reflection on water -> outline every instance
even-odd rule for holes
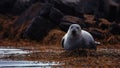
[[[0,58],[11,55],[15,54],[13,55],[18,54],[27,54],[32,52],[33,51],[19,49],[15,49],[5,48],[0,48]]]
[[[2,49],[4,48],[0,49],[0,54],[25,54],[30,53],[28,51],[24,51],[20,49],[4,49],[6,48]]]
[[[0,68],[34,68],[45,67],[49,68],[53,67],[57,67],[58,68],[62,66],[64,64],[62,64],[58,62],[45,62],[31,61],[0,61]]]

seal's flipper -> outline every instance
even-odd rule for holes
[[[102,43],[95,41],[96,46],[97,45],[100,45]]]

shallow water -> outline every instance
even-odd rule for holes
[[[63,65],[64,64],[62,64],[58,62],[46,62],[32,61],[0,61],[0,68],[34,68],[45,67],[49,68],[54,67],[59,67]]]
[[[0,68],[39,68],[43,67],[50,68],[57,67],[58,68],[62,66],[64,64],[62,64],[58,62],[47,62],[33,61],[26,61],[24,60],[20,61],[10,60],[0,59]],[[29,54],[35,52],[33,53],[37,52],[40,52],[40,50],[36,50],[32,51],[33,50],[22,49],[8,48],[0,48],[0,58],[8,57],[12,55],[22,55]]]
[[[30,53],[28,51],[24,51],[20,49],[7,49],[3,48],[1,49],[0,50],[0,54],[25,54]]]
[[[99,64],[99,65],[103,65],[103,67],[105,62],[106,64],[116,66],[116,64],[118,64],[118,66],[120,62],[119,59],[120,53],[120,49],[109,49],[103,48],[97,49],[96,53],[90,53],[90,55],[89,56],[83,55],[85,54],[79,53],[77,52],[73,54],[73,52],[66,52],[62,49],[55,47],[52,48],[48,47],[37,48],[35,49],[36,48],[27,47],[21,48],[1,47],[0,50],[0,68],[62,68],[60,67],[65,68],[71,68],[69,67],[73,68],[77,67],[77,68],[93,66],[93,67]],[[96,63],[98,64],[90,64],[91,62]],[[100,63],[103,62],[104,59],[104,63]],[[113,63],[117,63],[115,64]],[[59,57],[61,58],[58,58]],[[100,58],[97,58],[98,57]]]
[[[32,52],[33,51],[19,49],[9,48],[0,48],[0,58],[7,56],[14,55],[20,54],[19,55],[23,54],[27,54]]]

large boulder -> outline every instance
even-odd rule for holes
[[[51,2],[54,6],[55,7],[67,15],[71,15],[83,18],[83,14],[92,14],[96,16],[95,18],[105,18],[109,20],[110,21],[119,21],[120,15],[120,0],[50,0],[50,4]]]
[[[52,6],[51,4],[47,3],[36,3],[34,4],[22,14],[19,18],[15,20],[13,26],[12,24],[12,29],[11,29],[13,34],[12,35],[19,37],[19,36],[22,37],[24,33],[24,39],[25,38],[33,39],[35,40],[39,40],[37,39],[41,40],[43,38],[37,37],[37,33],[38,34],[43,37],[45,37],[41,35],[45,35],[47,34],[46,31],[49,31],[48,29],[52,29],[48,27],[53,27],[59,25],[62,18],[63,18],[64,14],[57,9]],[[34,35],[35,32],[33,31],[36,31],[36,34]],[[52,25],[53,23],[54,25],[54,26]],[[49,28],[47,29],[46,29],[44,28]],[[24,32],[25,30],[25,35]],[[44,29],[45,31],[43,31]],[[30,25],[31,24],[33,25]]]
[[[20,33],[24,33],[23,32],[27,27],[30,23],[34,17],[39,16],[40,10],[41,12],[42,4],[40,3],[36,3],[34,4],[28,9],[24,12],[13,22],[15,24],[12,25],[11,32],[13,36],[17,36],[15,35],[19,36],[22,34]]]
[[[85,22],[84,24],[84,19],[78,17],[67,15],[65,15],[62,19],[60,24],[59,25],[60,29],[63,31],[67,32],[69,28],[70,25],[73,24],[78,24],[82,27],[80,28],[85,28],[86,26]]]
[[[49,3],[52,3],[50,4],[54,5],[54,7],[58,9],[66,15],[70,15],[77,16],[83,18],[83,14],[81,13],[76,12],[76,11],[75,7],[79,7],[77,6],[80,1],[81,0],[50,0]]]
[[[57,25],[59,25],[61,22],[61,20],[64,16],[64,14],[59,10],[53,7],[52,7],[50,11],[49,17],[50,21]]]
[[[44,4],[40,12],[40,16],[44,17],[45,18],[50,20],[57,25],[59,24],[61,19],[63,18],[64,14],[59,10],[55,8],[54,8],[52,4],[46,3],[48,4]]]
[[[41,40],[47,35],[49,31],[55,27],[55,25],[53,24],[48,20],[42,17],[38,16],[34,18],[33,19],[33,20],[26,30],[25,31],[23,35],[24,38],[26,38],[34,40]]]
[[[43,17],[48,19],[49,17],[50,11],[51,13],[51,9],[53,6],[51,4],[47,3],[48,4],[44,4],[41,8],[40,14],[39,15]]]
[[[32,20],[34,17],[39,16],[40,10],[41,12],[42,4],[41,3],[38,3],[34,4],[28,9],[17,18],[14,22],[13,28],[16,29],[17,29],[23,24],[27,23],[27,22]]]

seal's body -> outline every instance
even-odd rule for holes
[[[62,39],[62,47],[67,50],[71,50],[79,48],[86,49],[95,49],[96,51],[96,45],[97,45],[92,36],[90,33],[84,30],[81,30],[81,27],[77,24],[72,24],[69,28],[69,30],[68,31]]]

